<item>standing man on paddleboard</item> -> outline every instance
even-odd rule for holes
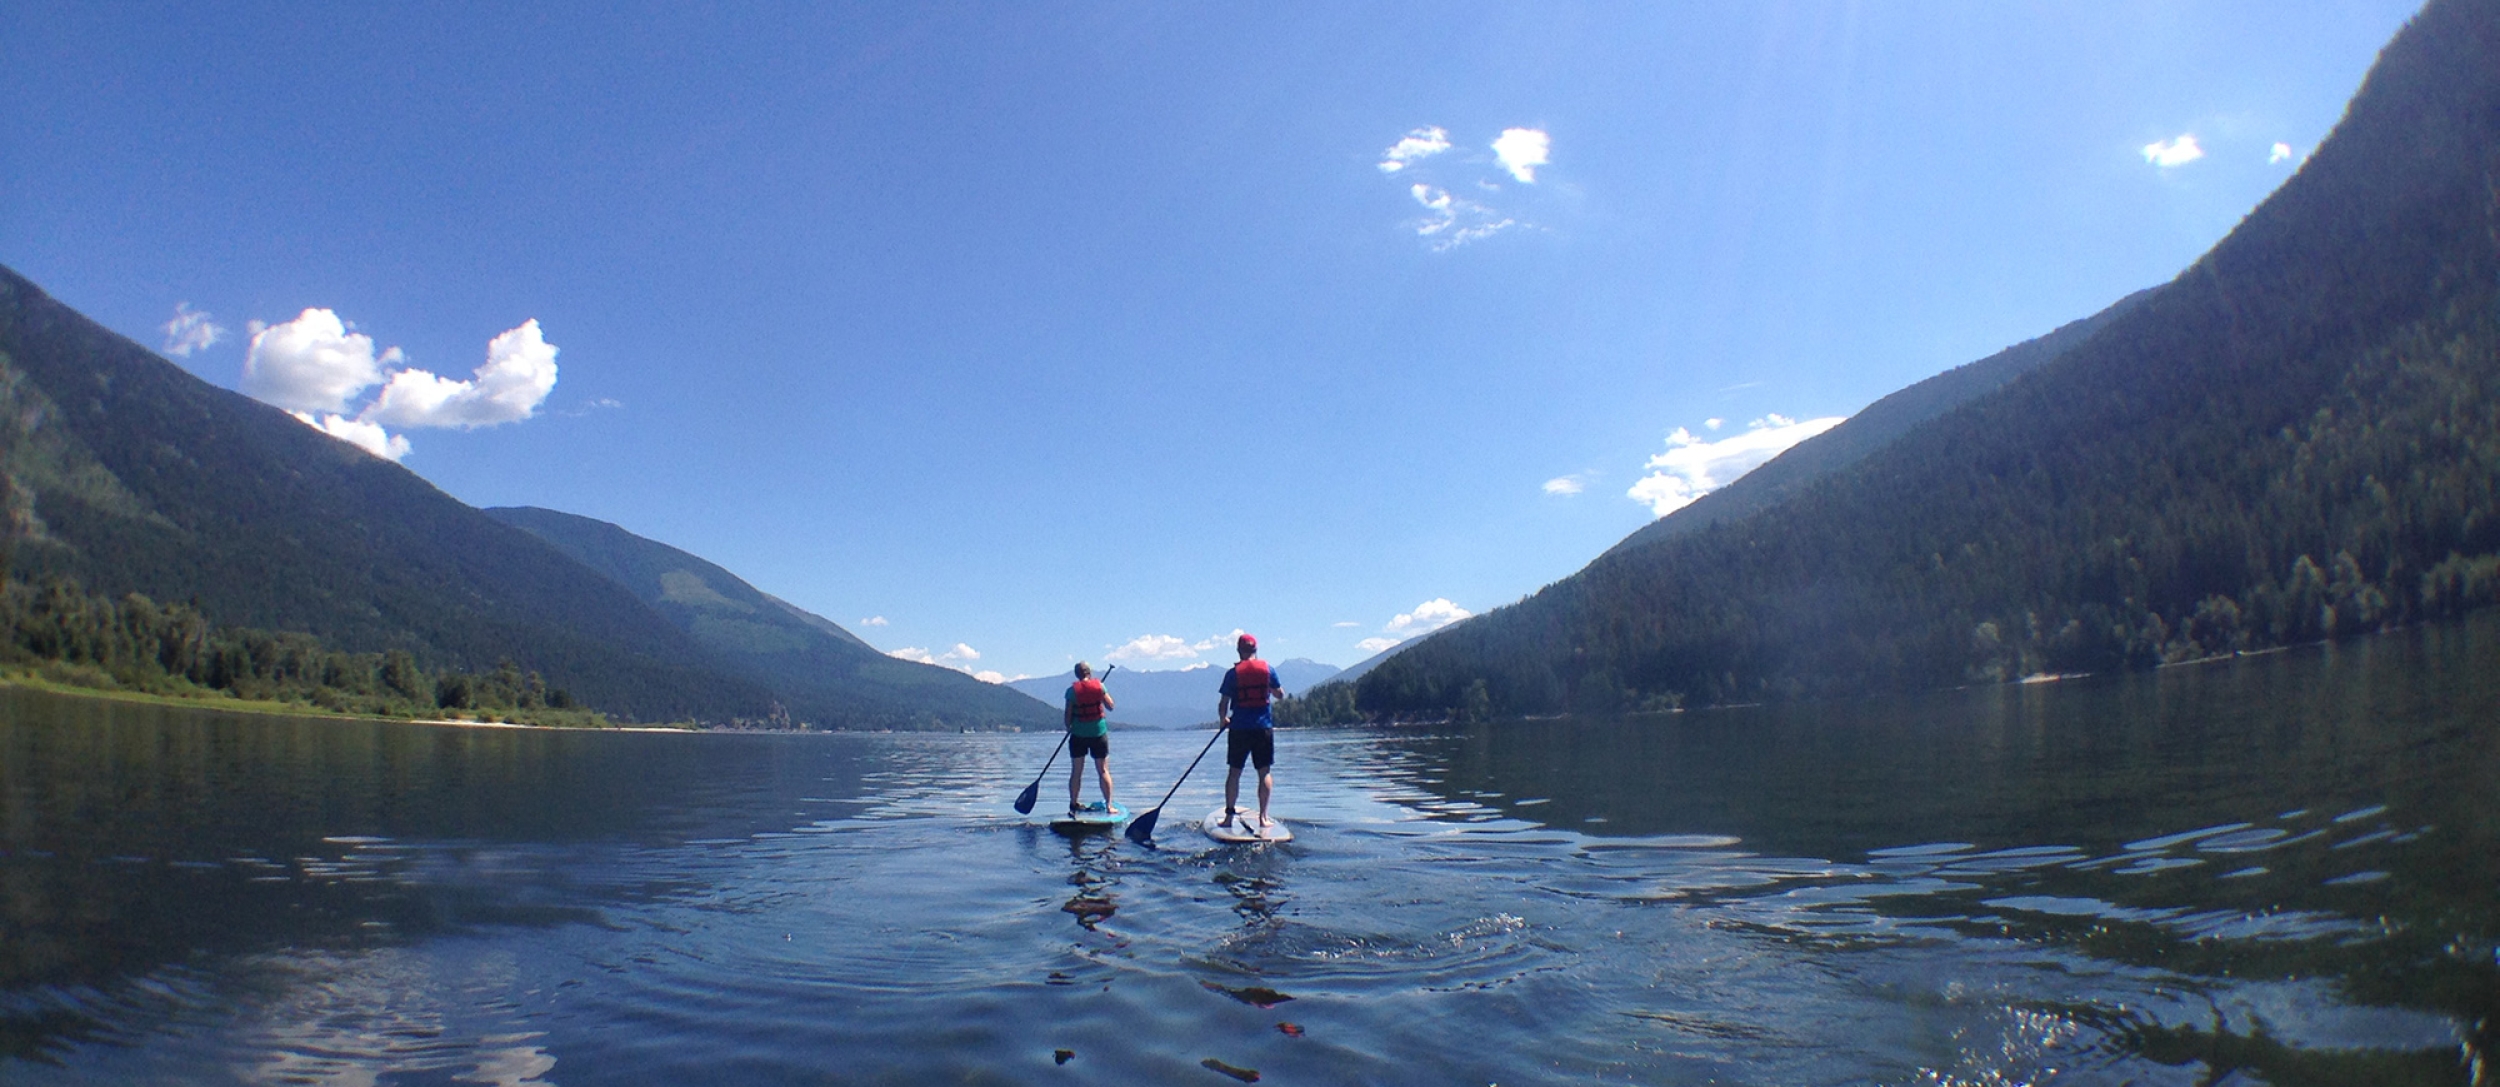
[[[1094,810],[1109,811],[1112,806],[1113,779],[1108,767],[1109,746],[1105,716],[1115,706],[1103,684],[1093,678],[1089,664],[1080,661],[1074,668],[1075,681],[1066,691],[1063,712],[1063,722],[1069,733],[1070,768],[1069,811],[1072,816],[1087,810],[1080,802],[1085,757],[1091,753],[1103,799]]]
[[[1230,826],[1237,806],[1240,781],[1245,762],[1255,765],[1258,772],[1257,786],[1258,806],[1256,828],[1263,830],[1273,825],[1268,815],[1272,791],[1273,731],[1272,702],[1281,695],[1281,683],[1271,665],[1256,658],[1257,640],[1245,632],[1236,640],[1240,662],[1226,672],[1219,687],[1218,729],[1229,729],[1227,759],[1229,770],[1225,787],[1225,808],[1221,826]]]

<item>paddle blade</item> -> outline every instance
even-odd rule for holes
[[[1150,845],[1154,829],[1162,808],[1158,806],[1134,820],[1125,830],[1125,834],[1131,841],[1141,845]]]
[[[1037,801],[1039,780],[1027,787],[1019,795],[1014,802],[1014,810],[1020,814],[1030,814]]]

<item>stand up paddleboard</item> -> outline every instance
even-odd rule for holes
[[[1284,842],[1293,840],[1292,831],[1280,820],[1273,820],[1272,825],[1262,831],[1256,827],[1257,813],[1255,808],[1236,809],[1230,826],[1220,825],[1226,812],[1220,807],[1209,812],[1204,818],[1201,825],[1209,837],[1220,843]]]
[[[1110,829],[1127,820],[1132,813],[1128,810],[1115,804],[1106,809],[1091,809],[1072,813],[1061,809],[1051,819],[1049,824],[1053,830],[1080,832]]]

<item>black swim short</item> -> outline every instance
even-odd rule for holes
[[[1261,771],[1269,770],[1274,760],[1273,730],[1266,728],[1247,728],[1235,727],[1228,729],[1227,762],[1229,767],[1238,770],[1248,761]]]
[[[1069,747],[1072,760],[1080,760],[1090,755],[1098,760],[1107,759],[1110,751],[1108,734],[1096,737],[1070,736]]]

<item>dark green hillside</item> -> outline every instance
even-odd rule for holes
[[[722,659],[773,688],[795,721],[832,728],[896,728],[1058,724],[1058,711],[1008,687],[986,683],[954,670],[888,657],[831,622],[761,592],[715,564],[604,522],[544,508],[490,508],[485,514],[533,534],[624,587]]]
[[[66,574],[108,598],[136,592],[164,601],[191,601],[210,620],[221,625],[311,633],[336,650],[361,653],[403,650],[429,668],[488,671],[507,659],[600,710],[633,719],[762,717],[770,711],[770,694],[752,681],[716,670],[695,643],[617,586],[530,536],[483,516],[404,469],[313,431],[276,409],[212,386],[67,308],[15,273],[0,268],[0,501],[9,513],[4,549],[15,576],[29,581]]]
[[[1879,399],[1834,428],[1801,443],[1729,485],[1709,493],[1626,537],[1612,551],[1644,546],[1725,520],[1732,521],[1778,504],[1812,482],[1857,462],[1928,420],[1998,388],[2067,352],[2152,294],[2151,289],[2129,295],[2096,314],[2063,325],[2049,333],[1921,381]]]
[[[1620,548],[1531,598],[1444,632],[1364,675],[1355,694],[1365,713],[1529,712],[1833,695],[2132,667],[2364,631],[2489,604],[2500,594],[2500,63],[2500,3],[2435,0],[2388,46],[2336,130],[2299,172],[2203,259],[2064,354],[1756,513],[1638,548]]]

